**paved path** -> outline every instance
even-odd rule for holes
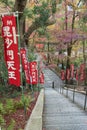
[[[52,83],[54,78],[56,86],[56,87],[60,87],[61,82],[59,78],[51,71],[47,69],[48,70],[44,70],[45,78],[45,101],[44,105],[43,120],[43,126],[44,130],[87,130],[87,114],[83,109],[83,108],[78,106],[78,105],[73,103],[70,98],[67,98],[63,95],[59,93],[59,92],[52,88]]]
[[[45,69],[44,71],[45,79],[45,85],[44,83],[45,88],[50,87],[52,87],[52,83],[54,82],[54,87],[58,86],[57,87],[57,88],[61,86],[59,85],[62,84],[61,80],[60,79],[54,72],[49,69]]]

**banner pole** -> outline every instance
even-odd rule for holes
[[[26,108],[24,96],[24,90],[23,86],[22,73],[22,67],[21,54],[20,55],[20,69],[21,79],[21,83],[20,87],[22,91],[22,99],[24,106],[24,113],[26,119]],[[20,12],[16,11],[17,23],[17,28],[18,38],[19,50],[19,54],[20,52],[21,47],[20,42],[20,36],[19,31],[20,33],[19,28],[19,24],[18,13]]]
[[[40,78],[39,80],[40,72],[40,65],[39,67],[40,61],[38,61],[38,93],[40,90]]]
[[[30,83],[32,95],[33,99],[34,97],[34,92],[32,82],[32,77],[30,75]]]

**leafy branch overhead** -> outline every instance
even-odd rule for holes
[[[49,33],[49,34],[51,37],[49,38],[49,42],[53,40],[58,43],[60,44],[63,43],[68,45],[68,43],[70,48],[72,51],[72,47],[71,47],[75,42],[83,40],[87,40],[86,35],[87,21],[86,23],[87,17],[87,9],[86,11],[87,4],[86,0],[72,0],[74,1],[68,0],[38,0],[37,3],[35,1],[31,0],[15,0],[14,7],[14,11],[18,11],[20,12],[19,15],[20,31],[21,41],[21,46],[24,46],[25,42],[27,46],[28,40],[28,38],[32,38],[30,37],[32,33],[37,31],[39,35],[37,36],[40,36]],[[26,32],[25,29],[25,21],[27,21],[28,22]],[[11,1],[12,0],[7,0],[3,1],[6,4],[6,1]],[[83,24],[85,25],[84,28],[82,28]],[[53,27],[53,31],[51,27]],[[48,25],[53,25],[51,26]],[[48,27],[46,26],[50,26]],[[8,3],[10,2],[7,2]],[[51,29],[48,29],[49,28]],[[53,38],[55,39],[52,39]]]
[[[31,9],[30,5],[27,9],[27,5],[31,2],[29,2],[26,0],[15,0],[14,9],[14,11],[16,11],[20,12],[19,15],[20,31],[20,33],[22,41],[24,41],[24,39],[28,39],[33,31],[34,31],[40,27],[47,26],[54,23],[55,21],[51,19],[50,18],[51,14],[52,16],[52,10],[54,9],[54,10],[53,14],[56,10],[53,8],[57,8],[55,7],[54,7],[56,3],[55,2],[51,4],[53,5],[51,10],[51,7],[50,9],[48,2],[39,2],[39,4],[35,4],[33,8]],[[25,20],[26,18],[30,18],[32,19],[32,23],[31,24],[28,28],[26,34],[25,31],[22,30],[24,30],[24,26]]]
[[[50,8],[48,8],[48,4],[43,2],[41,6],[36,6],[38,5],[34,6],[33,13],[35,18],[31,25],[32,26],[29,26],[28,30],[25,34],[25,38],[28,38],[34,30],[36,30],[40,27],[44,28],[42,27],[48,26],[55,23],[55,20],[51,18],[49,17],[51,17]]]

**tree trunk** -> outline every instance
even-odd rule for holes
[[[19,15],[18,14],[19,18],[18,16],[19,20],[19,30],[20,32],[19,31],[20,35],[20,40],[22,40],[24,36],[25,30],[25,19],[23,19],[23,13],[27,3],[27,0],[15,0],[14,10],[15,12],[18,11]],[[24,43],[21,43],[22,48],[24,45]]]
[[[71,38],[70,47],[68,44],[67,49],[67,67],[65,68],[70,68],[70,59],[72,50],[73,40],[72,42],[73,38],[72,40],[72,34],[71,34]],[[75,20],[75,10],[73,10],[73,14],[72,23],[72,32],[71,33],[73,33],[74,26]],[[75,42],[75,41],[74,40],[74,42]]]
[[[72,48],[71,46],[68,46],[67,51],[67,63],[66,68],[70,68],[70,60]]]
[[[64,61],[62,59],[62,68],[64,71]]]
[[[84,63],[86,63],[86,59],[85,52],[85,41],[83,41],[83,55]]]
[[[25,9],[27,2],[27,0],[15,0],[14,11],[18,11],[19,13],[19,20],[22,18],[24,9]]]

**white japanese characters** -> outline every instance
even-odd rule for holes
[[[16,33],[16,20],[15,16],[11,15],[11,16],[9,15],[7,16],[3,16],[2,19],[3,24],[2,29],[2,35],[4,39],[5,57],[6,62],[8,71],[9,83],[19,86],[20,86],[20,71],[19,73],[20,67],[20,62],[18,52],[18,41]]]

